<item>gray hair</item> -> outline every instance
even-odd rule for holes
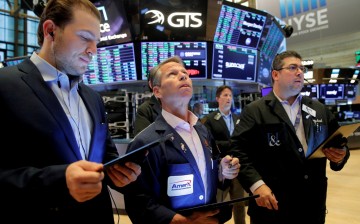
[[[168,63],[173,62],[177,63],[185,67],[185,66],[182,60],[179,56],[175,56],[168,58],[160,63],[156,66],[152,68],[151,68],[149,76],[150,79],[149,79],[152,85],[152,87],[156,86],[160,86],[161,82],[161,72],[160,70],[162,66]]]

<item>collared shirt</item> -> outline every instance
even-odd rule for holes
[[[187,145],[192,153],[195,159],[201,175],[204,185],[206,191],[207,191],[207,187],[206,168],[206,164],[204,152],[200,138],[197,132],[193,126],[197,123],[198,119],[191,111],[188,111],[189,115],[189,123],[172,114],[162,109],[162,115],[168,124],[175,129],[176,132],[180,135]]]
[[[91,118],[87,110],[83,101],[78,92],[78,81],[73,81],[70,83],[69,77],[65,74],[61,72],[40,57],[34,52],[30,59],[35,65],[39,70],[44,80],[54,93],[62,107],[67,116],[70,123],[79,148],[79,151],[83,159],[87,159],[90,145],[92,129],[93,129],[92,122]]]
[[[234,129],[234,124],[231,111],[230,111],[228,115],[225,115],[220,109],[219,107],[219,110],[225,122],[231,137],[232,134]]]
[[[300,93],[297,97],[292,105],[290,105],[288,101],[284,100],[282,100],[274,93],[274,94],[280,102],[284,108],[290,120],[294,126],[296,131],[296,134],[303,147],[304,153],[306,156],[308,147],[306,140],[305,134],[302,117],[301,114],[301,102],[302,96]],[[296,121],[297,114],[299,113],[300,115],[299,119],[300,120]]]

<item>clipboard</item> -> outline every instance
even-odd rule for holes
[[[347,138],[353,133],[360,127],[360,122],[358,122],[356,123],[343,125],[341,126],[332,134],[321,143],[308,157],[308,159],[320,158],[325,157],[325,155],[322,151],[322,148],[324,148],[324,146],[330,143],[331,144],[331,141],[336,140],[336,138],[342,137]],[[330,145],[329,145],[330,148],[332,146]]]
[[[189,215],[193,212],[198,211],[207,211],[219,209],[223,208],[223,207],[232,205],[236,203],[253,199],[254,199],[260,196],[258,195],[250,195],[250,196],[239,198],[238,198],[231,200],[220,202],[197,206],[189,208],[181,209],[176,212],[183,215]]]
[[[167,135],[157,139],[134,150],[119,157],[108,162],[104,164],[104,168],[107,168],[117,163],[121,164],[122,165],[130,161],[136,163],[140,165],[145,159],[147,155],[149,148],[166,141],[170,139],[174,135],[171,133]]]

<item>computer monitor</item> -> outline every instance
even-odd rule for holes
[[[105,46],[113,45],[115,44],[124,43],[132,41],[132,36],[130,28],[127,18],[124,5],[124,0],[92,0],[93,4],[97,7],[101,15],[101,21],[100,28],[101,38],[98,47]]]
[[[212,79],[220,79],[239,80],[244,81],[255,82],[255,78],[257,61],[257,57],[258,51],[254,49],[242,47],[241,46],[229,45],[218,43],[213,43],[213,56]]]
[[[124,82],[129,81],[137,81],[136,60],[134,50],[134,43],[123,43],[119,44],[110,46],[100,47],[97,50],[97,55],[94,57],[89,65],[87,70],[83,76],[83,80],[85,84],[89,85],[106,84],[112,84]]]
[[[313,99],[315,99],[319,98],[319,93],[318,95],[319,90],[318,89],[318,85],[316,84],[306,84],[308,85],[304,85],[303,89],[301,90],[301,94],[305,96],[307,96]]]
[[[192,79],[207,79],[207,65],[208,61],[207,52],[207,42],[203,41],[153,41],[151,42],[141,42],[141,68],[142,80],[146,80],[151,68],[158,65],[159,63],[168,58],[177,55],[182,59],[189,74]]]
[[[267,17],[267,13],[262,11],[243,6],[241,4],[237,4],[227,1],[223,1],[218,20],[213,41],[217,43],[228,44],[245,47],[248,48],[257,49],[258,47]]]
[[[347,83],[346,85],[345,83],[345,87],[344,98],[347,99],[352,99],[356,98],[357,89],[357,85],[355,84],[351,84]]]
[[[319,89],[319,98],[330,100],[328,99],[343,99],[344,97],[344,84],[320,84]]]

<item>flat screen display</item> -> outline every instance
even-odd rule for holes
[[[284,32],[278,23],[275,18],[274,18],[270,15],[268,15],[268,18],[264,27],[264,30],[261,37],[259,45],[259,50],[270,58],[273,59],[279,51],[279,49],[281,45],[285,38],[284,33]]]
[[[257,61],[257,55],[258,51],[254,49],[231,45],[227,45],[218,43],[214,43],[213,48],[212,79],[224,79],[239,80],[246,81],[255,82],[255,78]]]
[[[257,72],[257,79],[256,77],[257,82],[263,84],[267,86],[271,86],[272,82],[272,78],[271,71],[272,62],[274,58],[265,53],[260,51],[259,54],[258,52],[259,58]]]
[[[326,99],[343,99],[344,97],[344,84],[320,84],[319,89],[319,98]]]
[[[353,84],[344,84],[345,86],[344,98],[347,99],[354,99],[356,96],[357,89],[357,85]]]
[[[301,90],[301,94],[305,96],[307,96],[313,99],[315,99],[319,98],[318,95],[318,85],[316,84],[306,84],[308,85],[304,85],[303,89]]]
[[[223,1],[213,41],[219,43],[237,45],[244,47],[250,48],[257,49],[258,47],[267,17],[267,13],[237,4]]]
[[[126,15],[124,5],[124,0],[92,0],[93,4],[97,7],[101,15],[101,21],[100,28],[101,38],[98,47],[111,45],[115,44],[128,42],[132,41],[132,37],[129,24]]]
[[[141,42],[141,62],[142,80],[146,80],[151,68],[158,65],[159,63],[168,58],[177,55],[182,59],[189,74],[192,79],[207,79],[207,42],[181,41],[161,42]]]
[[[109,46],[101,47],[97,49],[97,54],[92,60],[89,64],[87,70],[83,76],[84,83],[88,85],[103,84],[118,83],[128,81],[133,81],[137,80],[136,64],[136,60],[134,52],[134,43],[125,43]]]
[[[207,3],[209,1],[199,0],[147,0],[139,0],[140,24],[140,40],[149,41],[167,41],[165,40],[179,41],[190,40],[188,41],[202,40],[206,40]]]

